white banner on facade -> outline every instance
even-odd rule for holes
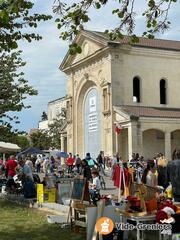
[[[96,97],[90,97],[89,100],[89,112],[91,113],[92,112],[96,112]]]
[[[93,113],[89,114],[89,122],[88,126],[89,130],[88,132],[93,132],[98,130],[98,118],[97,113]]]

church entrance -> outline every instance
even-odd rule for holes
[[[88,151],[94,159],[98,156],[99,152],[101,149],[101,114],[100,99],[99,94],[96,88],[92,88],[87,94],[85,98],[84,109],[84,129],[85,153],[85,155]]]

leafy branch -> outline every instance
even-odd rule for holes
[[[68,4],[63,1],[59,0],[55,0],[53,7],[53,12],[60,16],[56,20],[57,24],[57,28],[61,30],[60,34],[60,38],[71,43],[69,46],[71,54],[80,53],[81,49],[76,45],[72,44],[72,41],[83,27],[86,23],[90,21],[89,12],[91,8],[100,9],[107,4],[111,0],[82,0],[72,4]],[[163,32],[169,28],[171,23],[168,19],[169,14],[172,4],[177,2],[177,0],[147,0],[147,5],[146,9],[141,11],[141,15],[145,17],[146,21],[146,30],[142,35],[149,38],[154,38],[156,33]],[[112,14],[116,15],[119,19],[119,24],[112,30],[108,29],[105,31],[111,40],[115,40],[124,37],[124,35],[128,35],[132,42],[138,42],[138,37],[134,33],[135,27],[137,23],[136,16],[135,5],[140,2],[137,0],[116,0],[119,4],[118,8],[112,10]]]

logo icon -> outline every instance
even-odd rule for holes
[[[106,217],[103,217],[99,219],[98,220],[95,227],[97,232],[99,232],[99,234],[103,235],[107,235],[111,233],[112,232],[114,228],[114,224],[112,220],[111,219]]]

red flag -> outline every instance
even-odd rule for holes
[[[120,134],[122,129],[118,126],[116,124],[115,128],[115,132],[118,134]]]

